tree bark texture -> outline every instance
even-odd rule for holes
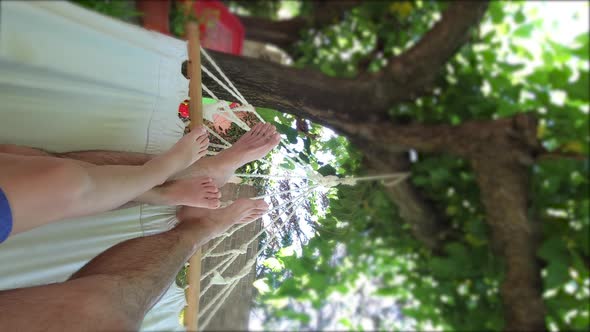
[[[231,78],[247,100],[261,107],[277,105],[286,112],[297,115],[338,130],[341,123],[355,123],[359,121],[379,121],[388,119],[388,110],[393,104],[414,99],[420,95],[426,93],[443,66],[468,38],[472,27],[476,25],[482,17],[487,7],[487,1],[458,1],[452,3],[442,16],[441,20],[415,45],[403,54],[393,59],[384,71],[376,74],[366,74],[354,79],[348,79],[329,77],[316,71],[292,68],[216,52],[210,52],[215,60]],[[233,98],[208,79],[203,82],[219,96],[228,100]],[[304,96],[300,91],[306,91]]]

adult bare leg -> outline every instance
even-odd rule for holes
[[[262,201],[242,199],[225,208],[213,210],[194,208],[182,208],[178,215],[181,223],[172,230],[157,235],[129,240],[114,246],[97,256],[65,282],[44,286],[4,291],[0,291],[0,319],[3,329],[10,331],[63,331],[67,330],[86,331],[137,330],[147,312],[165,292],[188,258],[203,244],[235,223],[252,221],[260,217],[269,207]]]
[[[192,177],[200,175],[207,175],[214,179],[215,183],[219,186],[225,184],[235,171],[238,168],[252,161],[262,158],[280,143],[280,135],[276,132],[276,128],[272,125],[268,123],[257,123],[250,131],[246,133],[235,143],[231,147],[224,150],[212,157],[202,159],[195,163],[195,167],[189,167],[173,177],[178,178]]]
[[[170,176],[187,167],[205,154],[208,143],[207,133],[203,130],[193,132],[185,136],[167,152],[150,160],[142,166],[123,166],[117,165],[84,167],[77,163],[63,159],[34,156],[26,156],[0,153],[0,186],[7,197],[12,210],[13,226],[13,234],[31,229],[56,220],[87,215],[116,208],[141,195],[152,188],[165,182]]]
[[[208,176],[212,178],[218,187],[224,185],[234,172],[238,168],[249,162],[262,158],[278,145],[280,140],[280,136],[273,125],[268,124],[259,123],[243,136],[231,147],[214,156],[202,158],[186,169],[172,177],[176,179],[203,176]],[[106,151],[79,151],[53,154],[62,158],[67,158],[89,162],[98,165],[142,165],[154,157],[148,154],[137,153]]]
[[[205,176],[197,176],[181,179],[168,181],[164,184],[153,188],[141,195],[135,198],[132,202],[127,202],[119,208],[126,208],[142,203],[156,205],[168,205],[173,206],[180,205],[184,205],[192,207],[213,208],[218,208],[220,205],[220,193],[212,178]],[[140,153],[108,151],[88,151],[57,153],[51,153],[40,149],[9,144],[0,144],[0,153],[14,154],[23,156],[54,157],[72,160],[84,167],[91,167],[105,165],[120,165],[141,166],[151,160],[154,156]]]
[[[219,196],[217,188],[211,188],[207,190],[208,195],[202,200],[199,195],[201,189],[193,184],[191,179],[205,176],[212,178],[215,184],[220,187],[226,183],[236,169],[249,162],[263,157],[279,143],[280,137],[275,127],[269,124],[257,124],[231,147],[214,156],[200,159],[185,170],[174,176],[175,181],[171,181],[162,186],[154,188],[136,198],[136,202],[165,205],[190,205],[188,206],[214,208],[219,206]],[[66,159],[71,159],[83,163],[90,163],[96,165],[143,165],[152,159],[153,155],[129,152],[101,151],[80,151],[78,152],[54,153],[50,155]],[[39,154],[47,156],[47,152],[20,146],[0,145],[0,152],[18,153],[26,155],[32,155]]]

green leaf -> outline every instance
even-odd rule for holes
[[[526,38],[530,38],[531,34],[535,27],[535,24],[531,23],[527,23],[527,24],[520,25],[513,33],[515,37]]]
[[[278,257],[284,257],[293,256],[295,253],[295,247],[292,245],[280,249],[277,254]]]
[[[312,155],[311,148],[311,139],[308,137],[307,137],[303,140],[304,142],[304,150],[308,153],[306,154]]]
[[[279,260],[277,258],[271,257],[263,261],[262,265],[270,269],[274,272],[278,272],[282,270],[284,268],[284,264]]]
[[[384,288],[380,288],[376,291],[376,295],[383,296],[390,296],[395,295],[398,293],[397,288],[391,287],[382,287]]]
[[[564,284],[569,281],[570,278],[568,274],[568,266],[562,262],[558,261],[552,261],[548,266],[546,270],[547,274],[545,280],[546,289],[551,289],[562,286]]]
[[[269,122],[274,123],[274,118],[276,117],[279,112],[276,111],[271,109],[259,107],[255,107],[256,111],[266,122]]]
[[[589,71],[581,71],[578,80],[572,84],[568,84],[566,88],[567,93],[569,98],[587,101],[589,100],[590,89],[589,84]]]
[[[305,153],[301,152],[298,155],[301,160],[309,164],[310,163],[310,159],[309,158]]]
[[[525,20],[525,16],[521,9],[515,14],[514,18],[516,23],[520,24],[524,22]]]
[[[280,311],[276,314],[280,317],[285,317],[299,321],[303,323],[308,323],[310,320],[310,316],[304,313],[302,313],[289,309],[285,309]]]
[[[324,165],[317,170],[317,172],[324,176],[332,175],[336,175],[336,169],[330,165]]]
[[[291,170],[295,170],[296,167],[294,163],[289,160],[287,160],[280,164],[280,167],[286,169]]]
[[[277,128],[277,131],[281,133],[286,135],[289,142],[293,144],[297,144],[297,139],[298,133],[296,129],[281,123],[275,123],[275,127]]]
[[[492,21],[495,24],[501,23],[504,18],[504,14],[502,6],[504,5],[503,3],[499,2],[491,2],[489,8],[489,14],[491,15]]]
[[[581,34],[575,38],[575,42],[581,45],[573,51],[573,54],[581,58],[586,60],[588,59],[589,51],[589,38],[588,33],[583,33]]]
[[[322,274],[316,274],[311,276],[309,284],[310,287],[317,290],[321,290],[325,289],[328,285],[328,283],[327,276]]]
[[[259,293],[264,295],[265,294],[271,292],[271,290],[267,282],[268,281],[267,278],[257,279],[253,284],[253,286],[257,289]]]
[[[349,330],[354,330],[353,325],[350,320],[350,319],[343,317],[345,318],[340,318],[338,322],[348,329]]]

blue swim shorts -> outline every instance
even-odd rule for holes
[[[0,187],[0,243],[4,242],[9,236],[12,230],[13,222],[11,209],[7,197]]]

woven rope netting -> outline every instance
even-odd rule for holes
[[[258,174],[236,173],[235,176],[244,180],[261,179],[271,184],[281,181],[297,181],[295,188],[289,186],[284,190],[269,191],[251,199],[264,199],[269,203],[270,207],[261,229],[237,249],[216,250],[224,240],[246,226],[248,224],[238,224],[214,240],[207,250],[202,255],[202,259],[215,258],[219,261],[212,269],[200,276],[202,284],[208,278],[209,282],[201,285],[201,297],[207,294],[214,285],[222,286],[213,298],[199,312],[200,330],[205,329],[211,320],[236,287],[242,278],[247,277],[257,262],[257,257],[262,254],[281,232],[271,230],[280,230],[317,191],[323,191],[339,185],[353,185],[360,181],[384,180],[387,186],[392,186],[402,181],[410,174],[400,173],[360,177],[350,177],[324,176],[313,170],[311,166],[305,162],[289,147],[289,143],[285,138],[281,138],[281,142],[274,153],[272,160],[262,159],[258,161],[267,166],[270,174]],[[217,118],[221,117],[248,132],[250,127],[239,113],[244,112],[251,113],[260,122],[266,122],[248,102],[205,50],[201,47],[201,53],[213,70],[208,69],[205,65],[201,64],[202,71],[240,103],[237,107],[219,99],[211,90],[203,84],[202,88],[216,103],[204,105],[203,116],[206,128],[213,137],[208,154],[213,155],[222,149],[228,148],[233,145],[210,126]],[[242,255],[246,255],[248,247],[260,240],[263,235],[265,240],[253,257],[247,260],[237,273],[229,273],[229,267]],[[286,161],[295,166],[295,169],[288,169],[278,166]]]

